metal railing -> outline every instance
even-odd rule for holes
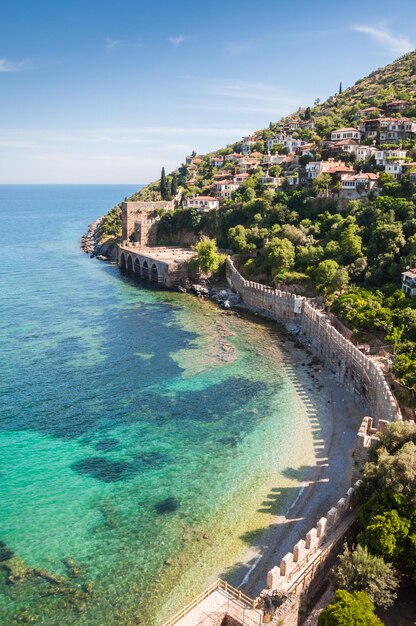
[[[226,582],[220,579],[216,579],[218,580],[196,597],[167,621],[162,626],[173,626],[176,624],[213,593],[218,590],[224,591],[232,600],[236,600],[244,605],[242,608],[256,609],[258,604],[258,599],[253,599],[233,587]],[[261,616],[259,612],[259,625],[261,622]],[[253,623],[251,619],[249,623]]]

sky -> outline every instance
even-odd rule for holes
[[[378,67],[383,66],[416,47],[416,1],[354,0],[340,4],[327,0],[289,2],[278,0],[167,1],[117,0],[7,0],[0,8],[0,184],[121,183],[146,183],[158,177],[162,166],[169,172],[178,166],[192,150],[202,153],[219,148],[296,110],[300,106],[312,105],[316,98],[325,99],[337,91],[341,80],[344,89]]]

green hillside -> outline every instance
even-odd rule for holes
[[[131,198],[145,200],[168,199],[176,187],[182,192],[182,206],[160,217],[159,234],[174,242],[176,235],[185,230],[215,238],[219,246],[231,249],[240,256],[240,269],[245,276],[270,284],[284,284],[308,294],[324,296],[333,310],[354,332],[357,339],[378,345],[387,345],[394,359],[393,369],[402,406],[414,407],[416,403],[416,298],[406,296],[401,289],[401,273],[416,255],[416,50],[358,81],[355,85],[310,108],[302,109],[243,140],[206,155],[192,155],[173,173],[149,185]],[[219,200],[216,211],[202,211],[192,204],[203,195]],[[117,208],[109,221],[112,236],[117,225]],[[101,229],[105,237],[106,223]]]

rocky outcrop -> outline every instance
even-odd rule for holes
[[[94,256],[101,260],[117,260],[118,253],[117,252],[117,245],[118,241],[116,240],[107,241],[102,243],[99,240],[99,229],[103,217],[101,217],[88,225],[88,229],[86,234],[82,236],[80,245],[83,251],[91,256]]]

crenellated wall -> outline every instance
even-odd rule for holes
[[[270,590],[277,591],[283,593],[298,593],[306,588],[316,574],[318,568],[326,562],[330,553],[338,547],[339,540],[343,540],[346,532],[351,525],[355,518],[354,510],[355,506],[355,493],[361,481],[357,481],[335,505],[317,522],[316,526],[309,530],[304,539],[300,539],[293,548],[292,552],[287,553],[281,560],[279,565],[274,567],[268,572],[266,586]]]
[[[257,310],[263,315],[285,323],[290,322],[295,323],[308,342],[311,349],[349,390],[359,395],[368,413],[376,420],[396,421],[402,419],[400,408],[389,387],[381,369],[375,361],[364,354],[336,329],[325,314],[314,307],[307,298],[272,288],[244,279],[229,258],[227,262],[227,278],[231,288],[239,294],[243,302]]]
[[[129,240],[130,236],[134,233],[137,241],[143,246],[151,246],[157,244],[157,224],[158,220],[157,213],[158,209],[164,209],[167,211],[175,208],[175,200],[170,201],[125,201],[121,203],[122,217],[122,240],[125,241]]]

